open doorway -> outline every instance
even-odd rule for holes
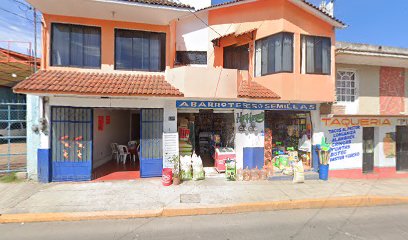
[[[207,110],[191,111],[178,112],[178,127],[180,139],[180,155],[191,155],[193,152],[200,156],[203,162],[203,167],[215,167],[219,170],[215,163],[215,159],[218,155],[227,154],[235,154],[234,149],[234,115],[233,111],[215,111],[211,109]],[[183,137],[188,135],[188,138]]]
[[[310,113],[308,112],[284,111],[265,111],[265,156],[265,165],[273,164],[277,167],[284,169],[291,160],[301,159],[305,170],[311,170],[312,166],[311,156],[312,128]]]
[[[140,162],[139,158],[140,128],[140,110],[136,109],[104,108],[95,108],[93,112],[94,116],[93,137],[93,149],[92,172],[93,180],[99,181],[110,180],[127,180],[140,178]]]

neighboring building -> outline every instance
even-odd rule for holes
[[[43,13],[43,52],[41,70],[15,87],[14,92],[28,94],[32,99],[31,108],[38,110],[37,120],[28,129],[38,129],[38,146],[34,142],[28,150],[28,173],[31,178],[47,179],[49,169],[51,181],[73,181],[98,179],[111,173],[112,161],[111,143],[125,144],[129,141],[140,143],[140,158],[135,165],[125,168],[135,174],[130,177],[148,177],[161,176],[162,168],[167,166],[167,153],[163,151],[162,134],[180,132],[181,141],[185,140],[185,127],[190,131],[190,142],[180,144],[180,152],[193,148],[203,157],[205,165],[214,165],[213,146],[233,147],[239,168],[267,163],[277,154],[288,149],[298,149],[300,139],[306,155],[311,155],[310,142],[320,143],[320,118],[319,107],[321,103],[333,102],[335,94],[335,28],[344,28],[344,24],[328,13],[303,0],[238,0],[209,7],[210,1],[187,1],[201,5],[194,8],[186,4],[163,0],[113,0],[107,1],[69,0],[27,0]],[[317,167],[316,158],[310,163],[305,156],[307,167]]]
[[[30,76],[34,71],[34,58],[31,56],[13,51],[9,49],[0,48],[0,102],[9,102],[7,103],[16,102],[25,102],[25,95],[13,93],[12,87],[13,87],[19,82]],[[38,68],[39,66],[39,59],[38,61]]]
[[[326,130],[326,135],[335,146],[332,152],[331,171],[331,176],[353,178],[402,177],[408,176],[404,171],[408,170],[408,65],[408,49],[338,42],[336,52],[336,103],[332,105],[325,105],[321,107],[322,123]]]

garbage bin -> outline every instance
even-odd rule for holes
[[[327,181],[328,179],[329,166],[328,164],[326,165],[320,164],[319,167],[319,179],[322,180]]]

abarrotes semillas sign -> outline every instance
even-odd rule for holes
[[[316,104],[296,103],[257,103],[241,102],[219,101],[204,101],[182,100],[176,100],[176,108],[200,109],[239,109],[262,110],[277,110],[300,111],[309,111],[316,110]]]

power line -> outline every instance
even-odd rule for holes
[[[24,16],[22,16],[18,14],[8,10],[0,7],[0,11],[1,10],[8,13],[24,19],[29,21],[33,22],[33,20],[28,18]]]
[[[27,8],[27,10],[32,10],[32,9],[31,5],[25,3],[18,0],[9,0],[12,1],[15,3],[17,3]]]

